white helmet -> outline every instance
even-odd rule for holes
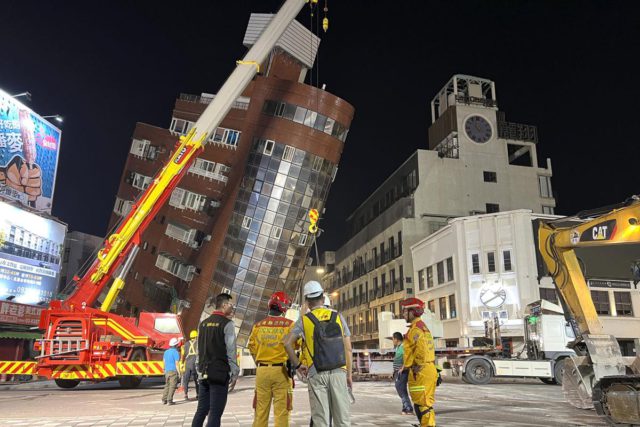
[[[322,286],[319,282],[313,280],[308,282],[304,285],[304,289],[303,294],[305,298],[315,298],[322,295],[324,292]]]
[[[325,293],[324,296],[324,304],[323,302],[324,307],[329,308],[331,307],[331,301],[329,295]]]
[[[178,345],[179,341],[178,338],[174,337],[170,339],[169,344],[170,347],[174,347]]]

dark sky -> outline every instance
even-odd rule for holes
[[[567,214],[620,201],[639,191],[639,102],[640,2],[596,1],[525,1],[507,0],[455,1],[329,1],[331,27],[320,45],[319,80],[328,90],[355,105],[356,113],[322,224],[326,232],[319,243],[328,249],[344,241],[344,219],[417,148],[426,148],[430,100],[454,73],[469,74],[495,80],[499,107],[510,120],[539,126],[539,162],[552,158],[558,212]],[[34,95],[30,106],[40,114],[64,114],[65,118],[53,213],[75,230],[104,235],[136,121],[168,128],[175,97],[180,93],[216,92],[245,50],[241,43],[250,12],[275,12],[281,1],[185,1],[164,5],[157,1],[59,2],[4,0],[0,17],[0,87],[11,93],[29,91]],[[298,18],[307,25],[310,18],[306,9]]]

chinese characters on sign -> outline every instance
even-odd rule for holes
[[[0,323],[4,323],[33,326],[38,326],[40,315],[44,307],[38,307],[15,303],[7,301],[0,301]]]

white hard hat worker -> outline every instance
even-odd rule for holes
[[[174,347],[177,346],[179,342],[178,338],[176,338],[174,337],[170,339],[169,344],[170,347]]]
[[[324,301],[323,306],[327,308],[331,308],[331,302],[330,297],[326,292],[324,295]]]
[[[311,281],[307,282],[304,286],[303,294],[305,298],[316,298],[320,296],[324,293],[322,286],[318,281]]]

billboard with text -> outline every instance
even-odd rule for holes
[[[13,199],[35,210],[51,213],[56,173],[60,147],[61,131],[46,120],[0,89],[0,197]]]
[[[55,295],[60,280],[61,254],[67,227],[59,222],[29,212],[4,202],[0,202],[0,299],[25,304],[48,303]]]

